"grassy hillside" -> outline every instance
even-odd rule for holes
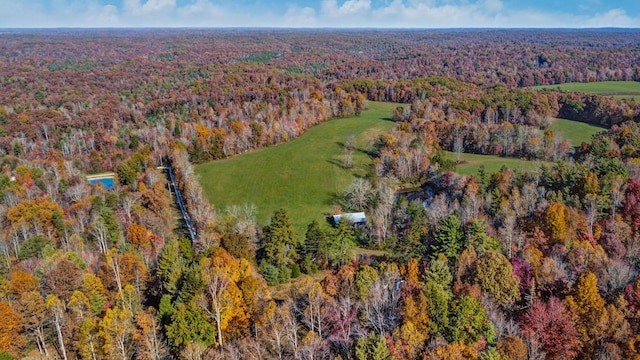
[[[516,158],[495,156],[496,155],[485,155],[464,153],[460,155],[460,162],[456,167],[456,172],[460,174],[469,175],[477,175],[479,169],[481,165],[484,165],[486,174],[490,174],[499,171],[503,165],[512,169],[534,169],[542,162],[538,161],[529,161]],[[456,160],[456,154],[448,151],[444,151],[448,159]]]
[[[570,145],[574,147],[580,146],[581,142],[590,142],[593,135],[601,131],[606,131],[606,129],[604,128],[589,124],[565,119],[554,119],[551,125],[551,129],[555,132],[560,132],[563,137],[568,140]]]
[[[537,89],[559,89],[567,91],[573,91],[598,94],[620,98],[635,98],[636,100],[640,100],[640,82],[630,81],[606,81],[604,82],[580,83],[568,83],[559,85],[537,86],[532,88]]]
[[[321,221],[331,212],[333,195],[344,191],[356,176],[365,175],[371,160],[366,151],[370,149],[372,141],[381,134],[390,130],[394,125],[389,119],[392,110],[397,104],[371,102],[368,109],[358,117],[333,120],[314,127],[298,138],[286,144],[241,155],[230,159],[202,164],[196,167],[196,173],[209,200],[216,208],[223,209],[228,205],[250,203],[256,204],[258,211],[258,222],[266,225],[274,211],[280,208],[286,208],[289,212],[299,236],[303,236],[307,225],[314,219]],[[353,154],[354,169],[347,170],[341,166],[344,155],[343,144],[349,134],[355,135],[357,150]]]

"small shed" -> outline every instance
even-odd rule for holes
[[[366,223],[366,217],[364,212],[357,212],[355,213],[346,213],[333,215],[332,217],[334,224],[337,224],[343,217],[347,220],[352,224],[359,224]]]

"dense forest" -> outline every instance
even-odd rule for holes
[[[430,31],[324,30],[88,30],[6,31],[0,34],[0,222],[0,359],[358,359],[640,359],[640,104],[634,100],[552,90],[534,91],[527,86],[610,80],[640,81],[640,32],[629,30],[446,30]],[[359,115],[370,101],[396,102],[399,106],[389,115],[396,127],[372,144],[372,167],[335,201],[343,210],[367,212],[369,221],[363,225],[310,223],[305,234],[295,234],[287,208],[275,211],[269,224],[257,224],[250,205],[225,211],[211,207],[203,194],[192,165],[290,141],[311,127],[331,119]],[[442,157],[442,150],[541,160],[540,168],[529,171],[504,168],[498,172],[464,176],[454,173],[455,163]],[[554,116],[599,125],[606,130],[575,148],[548,127]],[[193,243],[184,230],[165,174],[158,167],[172,165],[187,209],[199,236]],[[116,184],[108,189],[86,183],[86,174],[114,171]],[[355,246],[384,255],[353,255]]]

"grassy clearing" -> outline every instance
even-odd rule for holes
[[[597,94],[627,98],[634,96],[640,96],[640,82],[630,81],[605,81],[603,82],[581,83],[569,83],[557,85],[536,86],[532,88],[538,90],[545,89],[549,89],[553,90],[558,89],[566,91],[572,91]]]
[[[286,144],[258,150],[229,159],[207,163],[196,166],[196,173],[207,197],[214,206],[221,209],[234,204],[252,203],[258,207],[258,224],[267,224],[274,211],[280,208],[287,208],[299,237],[303,237],[307,225],[313,220],[324,221],[325,216],[331,214],[334,195],[343,193],[356,176],[364,176],[372,160],[367,153],[374,139],[391,129],[394,125],[389,119],[392,110],[397,104],[371,102],[368,109],[358,117],[333,120],[310,129],[298,138]],[[353,169],[343,169],[342,164],[344,156],[343,143],[351,133],[355,136],[357,150],[353,152]]]
[[[456,172],[466,175],[477,175],[480,166],[484,165],[487,174],[499,171],[503,165],[512,169],[521,169],[525,170],[534,169],[540,165],[543,161],[532,161],[515,158],[490,155],[484,155],[464,153],[460,155],[460,162],[456,167]],[[554,119],[551,125],[551,129],[555,132],[560,132],[564,138],[568,140],[570,145],[574,147],[580,146],[583,141],[590,142],[593,135],[606,129],[597,126],[575,121],[563,119]],[[445,151],[446,157],[453,160],[457,159],[456,153]]]
[[[534,169],[540,166],[541,161],[531,161],[508,157],[503,157],[492,155],[485,155],[465,153],[460,155],[460,162],[456,167],[456,172],[465,175],[477,175],[481,166],[484,165],[486,175],[499,171],[504,166],[515,170],[520,169],[527,170]],[[444,151],[448,159],[456,160],[457,157],[455,153],[448,151]]]
[[[640,102],[640,94],[635,96],[631,95],[613,95],[612,97],[616,99],[623,100],[633,100],[637,102]]]
[[[568,141],[571,146],[576,147],[580,146],[583,141],[589,143],[591,140],[593,135],[602,131],[606,131],[606,129],[604,128],[589,124],[565,119],[554,119],[551,124],[551,128],[554,132],[558,132]]]

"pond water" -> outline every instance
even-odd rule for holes
[[[89,180],[87,181],[92,185],[102,184],[102,185],[106,191],[107,190],[114,186],[115,182],[114,178],[103,178],[99,179],[95,179]]]

